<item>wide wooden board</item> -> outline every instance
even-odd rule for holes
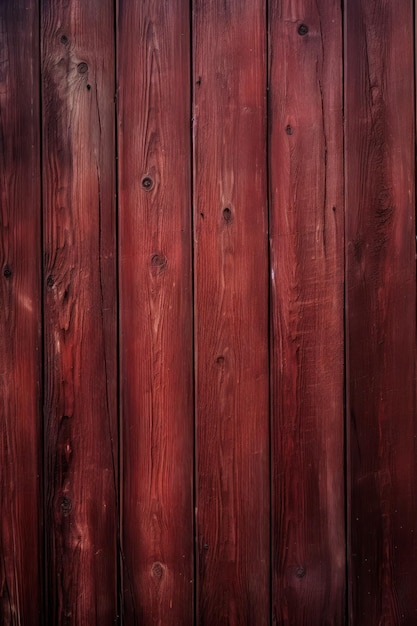
[[[118,486],[116,302],[114,88],[114,25],[113,2],[106,0],[74,0],[54,2],[43,0],[41,15],[42,39],[42,88],[44,239],[45,391],[45,454],[47,558],[47,622],[58,626],[82,624],[108,626],[117,620],[117,490]]]
[[[122,453],[122,560],[124,624],[192,625],[193,616],[194,571],[193,556],[193,368],[191,251],[192,233],[191,200],[190,63],[189,3],[181,0],[164,3],[151,0],[121,0],[119,4],[118,39],[119,234],[121,407]]]
[[[0,583],[0,623],[4,626],[41,624],[43,576],[42,558],[43,554],[41,487],[42,448],[41,429],[41,271],[40,149],[39,98],[39,51],[38,2],[33,0],[0,3],[0,285]]]
[[[298,626],[316,624],[333,626],[344,623],[345,567],[343,362],[344,357],[343,334],[343,146],[342,123],[342,22],[339,2],[304,0],[298,2],[270,0],[269,154],[271,270],[271,318],[272,484],[273,624]]]
[[[266,9],[264,1],[242,0],[238,2],[195,0],[193,7],[193,92],[195,274],[196,428],[196,497],[198,565],[197,574],[197,623],[201,625],[236,626],[242,624],[269,625],[270,599],[269,524],[270,520],[268,361],[268,286],[266,128]]]
[[[408,0],[399,3],[370,0],[345,2],[345,138],[347,270],[347,368],[349,511],[349,623],[355,626],[374,624],[413,624],[417,618],[417,600],[415,583],[417,576],[416,508],[417,474],[416,439],[417,435],[415,359],[416,347],[415,202],[415,170],[413,2]]]

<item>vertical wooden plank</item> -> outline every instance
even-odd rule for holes
[[[46,374],[45,397],[48,563],[48,620],[55,625],[83,624],[100,625],[113,624],[117,618],[117,578],[116,555],[117,516],[116,319],[114,122],[114,17],[112,1],[42,0],[43,152],[45,288],[45,362]]]
[[[414,174],[414,81],[413,2],[409,0],[399,3],[370,0],[355,0],[345,3],[346,29],[345,63],[347,254],[347,314],[350,510],[349,580],[351,585],[350,602],[350,623],[356,626],[372,624],[413,624],[417,619],[417,600],[415,589],[417,574],[416,512],[417,472],[416,440],[417,434],[415,395],[416,308]]]
[[[40,482],[41,467],[40,372],[41,359],[40,310],[40,268],[41,264],[40,201],[39,45],[39,9],[37,0],[0,3],[0,169],[1,175],[0,198],[0,425],[1,432],[0,447],[0,623],[5,626],[14,624],[29,625],[41,624],[42,545],[40,528],[41,520]]]
[[[298,2],[270,0],[270,210],[272,338],[271,348],[273,483],[273,624],[344,624],[345,564],[343,445],[344,432],[343,403],[343,172],[342,97],[342,27],[340,5],[336,0],[302,0]]]
[[[120,326],[121,392],[123,442],[122,517],[124,620],[126,626],[136,624],[184,625],[193,624],[193,396],[191,242],[190,79],[189,2],[174,0],[167,3],[151,0],[119,1],[118,89],[120,278]]]
[[[218,0],[195,0],[193,13],[194,101],[195,311],[197,438],[197,459],[198,605],[197,623],[203,625],[269,624],[269,513],[270,486],[269,477],[268,319],[268,279],[266,154],[266,14],[264,1],[225,2]]]

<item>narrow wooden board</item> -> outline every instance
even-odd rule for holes
[[[41,624],[42,557],[43,553],[41,526],[42,513],[41,496],[41,409],[40,388],[41,366],[41,310],[40,155],[38,2],[33,0],[0,3],[0,271],[0,512],[0,623],[4,626]]]
[[[349,503],[349,580],[350,584],[349,623],[356,626],[375,624],[413,624],[417,618],[417,600],[415,584],[417,577],[417,528],[416,519],[417,467],[416,440],[417,434],[415,373],[416,327],[414,119],[413,1],[383,3],[373,0],[357,0],[345,3],[346,34],[345,61],[345,101],[347,281],[347,310],[349,465],[350,484]]]
[[[195,0],[193,17],[194,152],[195,310],[197,445],[197,541],[199,556],[197,586],[197,624],[208,625],[269,624],[270,606],[269,517],[270,513],[268,363],[268,284],[266,138],[266,14],[264,1],[225,2],[218,0]]]
[[[123,445],[122,506],[124,624],[190,625],[193,618],[193,366],[191,251],[192,237],[191,198],[190,66],[189,3],[181,0],[164,3],[147,0],[120,0],[118,21],[118,126],[119,148],[120,319],[121,396]]]
[[[271,302],[272,310],[271,347],[273,514],[272,532],[273,562],[273,623],[283,625],[344,624],[345,573],[343,363],[343,268],[344,262],[343,227],[342,43],[342,23],[340,5],[336,0],[304,0],[297,2],[270,0],[269,18],[270,22],[270,180]]]
[[[42,36],[44,249],[45,295],[45,465],[47,489],[47,531],[48,613],[44,620],[56,625],[83,624],[106,626],[117,620],[117,490],[118,474],[116,389],[117,385],[116,310],[114,90],[114,25],[113,2],[105,0],[75,0],[51,2],[43,0],[41,15]]]

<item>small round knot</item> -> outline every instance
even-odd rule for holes
[[[69,42],[69,40],[67,36],[63,34],[60,38],[60,42],[64,45],[67,45]]]
[[[209,546],[206,542],[203,547],[205,551],[208,551],[209,550]]]
[[[146,176],[142,178],[141,184],[142,188],[146,191],[150,191],[152,190],[154,186],[154,182],[152,178],[150,176]]]
[[[306,576],[306,572],[304,568],[305,567],[299,566],[297,569],[295,574],[297,578],[301,579]]]
[[[293,133],[293,129],[291,125],[287,125],[285,129],[286,134],[288,135],[292,135]]]
[[[157,579],[161,579],[163,575],[163,565],[159,562],[154,562],[151,569],[152,573],[152,576]]]
[[[228,207],[227,207],[223,209],[223,219],[224,219],[226,223],[230,223],[232,221],[233,217],[231,209]]]
[[[49,287],[53,287],[55,281],[52,275],[49,275],[47,278],[47,286]]]
[[[9,266],[7,265],[4,267],[3,274],[6,279],[10,279],[12,275],[12,272]]]
[[[301,36],[305,36],[309,31],[309,29],[307,25],[303,23],[299,25],[298,30],[298,34]]]
[[[167,264],[167,258],[164,254],[160,253],[156,253],[152,255],[150,262],[152,273],[155,275],[160,273],[166,268]]]
[[[64,496],[61,500],[61,505],[60,503],[61,510],[64,516],[68,516],[70,513],[72,509],[72,503],[69,497]]]
[[[82,62],[77,65],[77,69],[78,73],[83,74],[87,73],[88,69],[88,65],[86,62]]]

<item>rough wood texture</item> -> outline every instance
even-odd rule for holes
[[[114,173],[114,28],[113,3],[109,1],[42,0],[43,146],[45,317],[45,446],[47,497],[48,618],[54,625],[113,625],[117,615],[117,571],[116,562],[117,512],[116,327]]]
[[[42,555],[40,483],[41,465],[40,372],[41,368],[40,305],[40,166],[38,1],[0,2],[0,300],[0,548],[0,623],[4,626],[18,625],[29,626],[42,623],[41,616]]]
[[[310,624],[333,625],[344,624],[345,564],[343,445],[343,186],[341,13],[338,1],[306,0],[296,3],[288,1],[270,3],[270,188],[271,296],[272,316],[271,361],[273,509],[273,624],[298,626]]]
[[[120,253],[121,393],[123,444],[122,508],[124,622],[128,626],[134,624],[191,625],[193,615],[193,400],[191,242],[190,69],[189,3],[183,0],[163,3],[151,0],[121,1],[119,9],[118,118],[119,146]]]
[[[254,624],[261,626],[269,623],[269,511],[268,308],[266,153],[266,58],[265,5],[263,1],[244,0],[235,2],[197,0],[194,4],[193,28],[194,36],[194,105],[195,313],[197,444],[197,542],[199,555],[197,589],[197,622],[200,626]]]
[[[417,481],[415,380],[416,320],[415,291],[414,124],[413,3],[409,0],[398,3],[369,0],[356,0],[345,5],[346,25],[345,79],[346,113],[347,300],[348,399],[350,502],[349,582],[350,586],[349,621],[356,626],[375,624],[414,624],[417,618],[417,543],[416,504]]]

